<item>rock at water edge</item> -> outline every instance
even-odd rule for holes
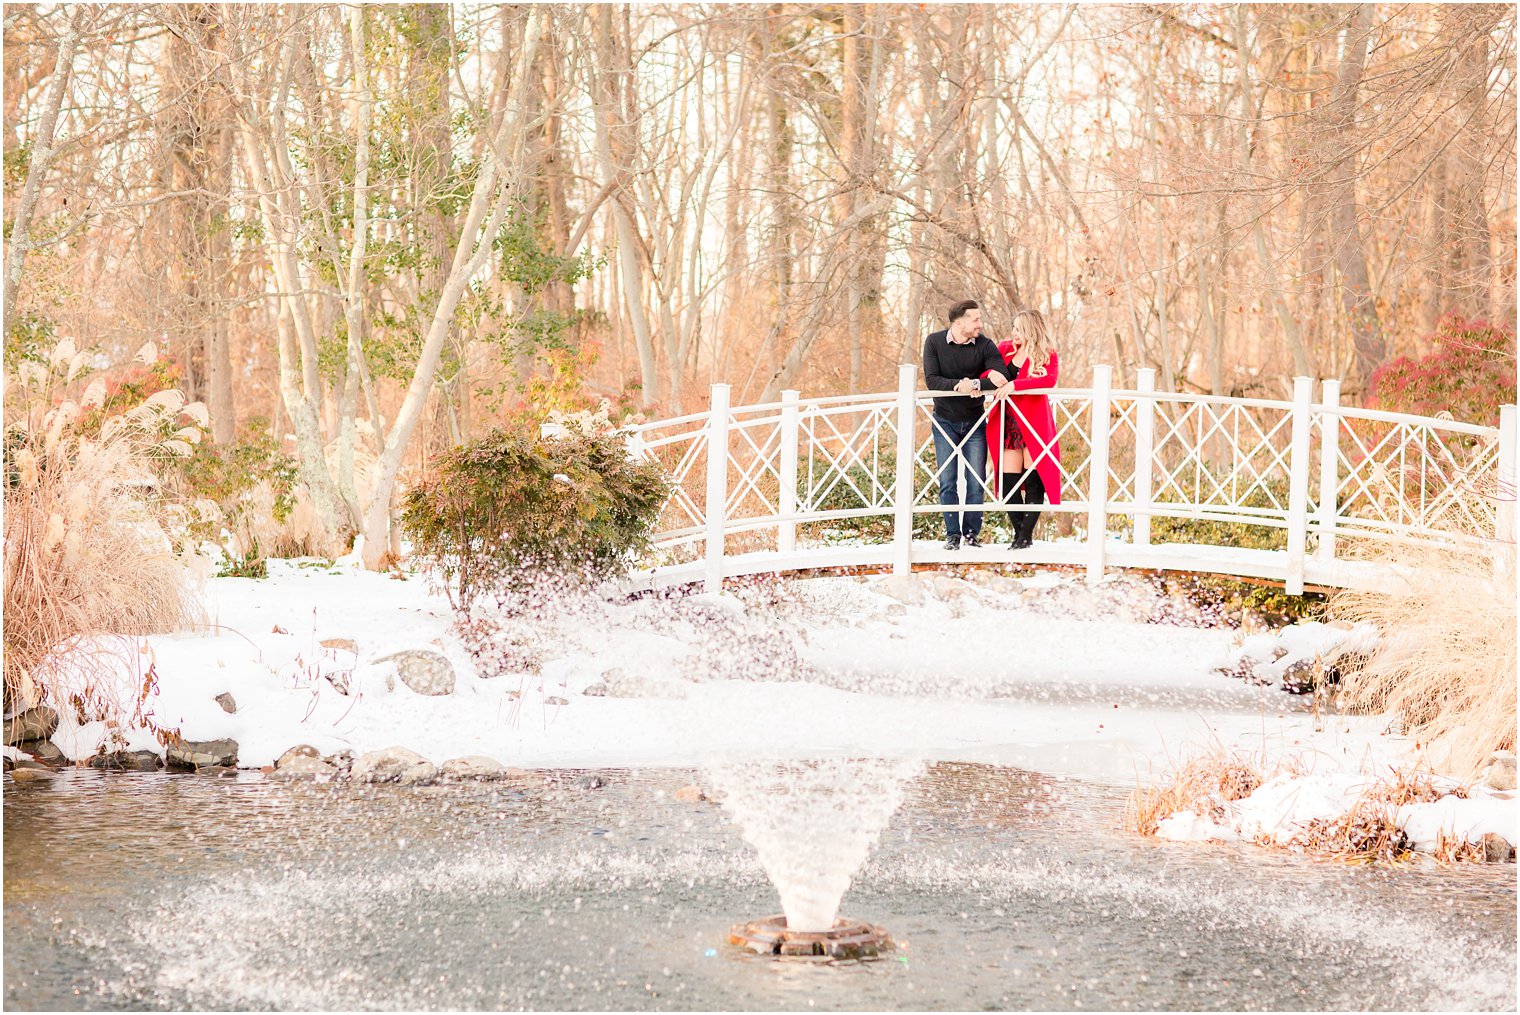
[[[494,759],[485,756],[473,755],[449,760],[443,763],[441,771],[444,776],[453,779],[491,780],[509,778],[523,774],[520,770],[508,768]]]
[[[169,767],[200,768],[219,766],[237,766],[238,744],[232,738],[203,742],[181,741],[170,744],[167,748],[164,760]]]
[[[306,755],[297,755],[279,765],[269,777],[282,780],[313,780],[319,782],[328,782],[338,775],[338,769],[317,757]]]
[[[41,740],[37,741],[29,741],[22,744],[20,749],[34,759],[45,763],[60,764],[67,760],[61,750],[49,740]]]
[[[88,763],[90,767],[110,771],[146,772],[157,771],[164,766],[164,761],[154,751],[146,751],[120,752],[95,756],[90,758]]]
[[[284,752],[275,762],[276,770],[284,767],[291,762],[298,758],[320,759],[322,754],[314,747],[307,744],[302,744],[293,747]]]
[[[354,761],[350,775],[355,781],[368,782],[397,782],[403,784],[415,784],[433,781],[438,773],[437,768],[420,755],[401,747],[394,747],[383,750],[365,753]]]

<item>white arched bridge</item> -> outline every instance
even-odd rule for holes
[[[1293,595],[1311,587],[1356,587],[1377,580],[1365,549],[1380,544],[1487,544],[1500,562],[1513,558],[1517,445],[1515,406],[1502,407],[1499,428],[1341,405],[1338,382],[1296,378],[1291,401],[1171,393],[1155,390],[1153,370],[1140,370],[1134,390],[1114,389],[1109,366],[1095,366],[1090,389],[1056,388],[1048,391],[1060,446],[1061,506],[1042,505],[1044,537],[1022,551],[995,543],[996,529],[984,528],[984,548],[944,550],[933,434],[933,399],[958,395],[917,390],[917,369],[904,365],[896,392],[806,399],[788,390],[778,403],[731,407],[727,385],[713,386],[710,411],[638,425],[633,432],[634,453],[660,461],[672,486],[653,538],[652,554],[634,585],[650,587],[701,581],[713,592],[729,577],[798,570],[887,567],[904,574],[919,564],[1020,562],[1085,566],[1089,581],[1099,581],[1108,567],[1204,572],[1281,581]],[[1006,512],[1035,508],[998,502],[996,485],[987,481],[982,508],[989,524]],[[986,412],[999,411],[1001,399],[987,398]],[[959,508],[972,511],[962,483]]]

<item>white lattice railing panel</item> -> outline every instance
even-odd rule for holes
[[[661,464],[669,484],[669,492],[656,524],[656,543],[672,534],[698,531],[705,523],[705,485],[707,434],[700,429],[675,435],[657,437],[652,441],[640,441],[639,453]]]
[[[728,469],[726,517],[732,519],[744,519],[774,516],[779,513],[781,485],[780,454],[782,435],[779,418],[763,417],[745,420],[731,415],[729,427]]]
[[[893,467],[896,451],[896,433],[893,404],[860,407],[852,405],[824,407],[805,411],[800,420],[799,474],[803,482],[798,498],[799,511],[810,512],[842,511],[890,513],[894,502]]]
[[[1454,431],[1437,423],[1385,420],[1344,415],[1338,418],[1337,449],[1340,481],[1336,493],[1342,528],[1370,527],[1388,530],[1422,530],[1469,536],[1483,536],[1494,531],[1496,521],[1499,450],[1497,435]]]
[[[1153,501],[1158,504],[1183,505],[1201,512],[1221,512],[1253,516],[1284,516],[1287,510],[1292,421],[1291,406],[1285,403],[1228,403],[1200,400],[1173,402],[1158,400],[1155,409]]]
[[[1141,410],[1141,402],[1137,399],[1116,400],[1111,411],[1109,423],[1108,467],[1109,499],[1116,502],[1134,503],[1137,496],[1136,446],[1138,425],[1137,420]]]

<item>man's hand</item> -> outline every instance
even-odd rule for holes
[[[958,393],[963,394],[971,394],[980,391],[980,385],[976,378],[964,378],[957,382],[953,390]]]

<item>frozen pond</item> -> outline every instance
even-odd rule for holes
[[[1515,866],[1370,868],[1318,862],[1252,848],[1155,843],[1116,830],[1123,791],[1001,767],[941,762],[916,780],[844,901],[843,914],[884,926],[904,946],[888,961],[834,966],[751,958],[723,942],[727,927],[780,909],[754,854],[719,807],[677,792],[702,778],[686,769],[533,772],[512,782],[411,788],[277,783],[247,772],[235,779],[67,771],[49,784],[5,784],[5,1006],[14,1009],[268,1008],[279,1009],[617,1008],[650,1009],[1515,1009]]]

